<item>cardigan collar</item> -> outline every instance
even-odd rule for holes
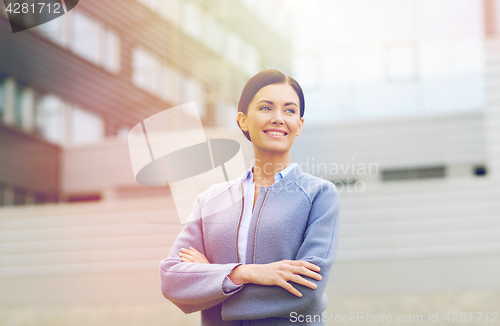
[[[295,182],[300,179],[300,178],[304,173],[299,164],[293,162],[293,164],[284,169],[290,168],[284,176],[273,184],[273,185],[265,187],[259,187],[263,190],[270,188],[282,188],[282,187]],[[250,169],[246,170],[241,176],[235,179],[235,184],[242,183],[248,176],[248,174],[253,165]]]

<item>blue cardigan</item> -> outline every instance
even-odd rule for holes
[[[177,238],[168,257],[160,262],[161,293],[186,313],[201,311],[202,325],[284,325],[297,324],[295,316],[303,315],[317,321],[309,325],[323,325],[319,318],[327,306],[328,300],[324,291],[336,254],[339,236],[339,195],[333,183],[306,173],[297,165],[283,178],[271,186],[260,188],[250,224],[246,264],[264,264],[282,260],[304,260],[320,266],[322,281],[307,278],[318,285],[315,290],[292,282],[303,295],[299,298],[279,286],[269,286],[246,284],[235,292],[225,293],[222,288],[223,279],[239,264],[237,250],[237,234],[242,211],[242,176],[229,182],[213,185],[198,196],[188,222]],[[180,249],[194,247],[206,256],[211,264],[182,262],[178,255]]]

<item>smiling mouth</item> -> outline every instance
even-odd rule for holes
[[[272,131],[264,131],[267,135],[273,138],[281,138],[285,137],[288,133],[284,132]]]

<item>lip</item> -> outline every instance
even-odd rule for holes
[[[275,139],[281,139],[287,136],[288,134],[289,133],[284,130],[280,129],[276,129],[272,128],[274,129],[268,129],[264,130],[264,133],[268,136]],[[273,131],[285,133],[284,134],[283,136],[273,135],[266,133],[269,131]]]

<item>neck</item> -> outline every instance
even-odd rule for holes
[[[270,186],[274,184],[274,175],[284,169],[291,164],[290,153],[289,151],[284,153],[266,152],[262,152],[254,150],[255,158],[255,163],[253,169],[253,175],[254,181],[257,185],[265,187]]]

